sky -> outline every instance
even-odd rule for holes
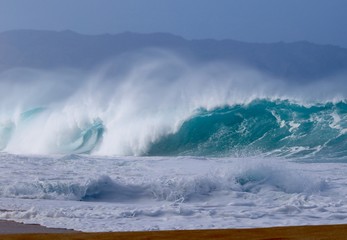
[[[347,47],[347,0],[0,0],[0,32],[17,29],[58,30],[70,30],[86,34],[120,33],[126,31],[145,33],[156,32],[166,32],[182,36],[188,39],[195,39],[208,38],[223,39],[227,38],[250,42],[276,42],[280,41],[289,42],[304,40],[322,44],[332,44]]]

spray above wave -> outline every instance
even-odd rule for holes
[[[146,57],[137,56],[118,60],[90,74],[68,71],[57,73],[21,69],[0,75],[0,150],[13,153],[88,153],[106,155],[190,155],[227,156],[240,154],[271,153],[284,156],[323,153],[333,156],[346,156],[346,106],[345,102],[347,90],[342,78],[330,79],[330,85],[325,81],[297,85],[281,80],[275,80],[270,77],[250,69],[217,63],[205,65],[190,63],[168,52],[154,51]],[[315,94],[310,94],[314,88]]]

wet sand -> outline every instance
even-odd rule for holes
[[[16,234],[20,233],[24,234],[29,233],[63,233],[74,232],[73,230],[54,228],[49,228],[36,224],[27,224],[19,223],[12,221],[8,221],[0,220],[0,236],[4,234]],[[1,240],[3,238],[1,237],[0,237]]]
[[[261,228],[253,229],[234,229],[212,230],[198,230],[176,231],[159,231],[137,232],[124,232],[102,233],[88,233],[74,232],[70,230],[46,228],[38,225],[28,225],[12,222],[0,221],[0,240],[11,240],[24,239],[31,240],[38,239],[43,240],[50,239],[65,240],[69,239],[76,240],[90,239],[94,240],[109,240],[113,239],[126,240],[131,239],[136,240],[155,239],[159,240],[170,239],[180,240],[187,239],[191,240],[210,239],[217,239],[222,240],[226,239],[245,240],[278,240],[282,239],[291,240],[347,240],[347,225],[332,225],[310,226],[288,227]]]

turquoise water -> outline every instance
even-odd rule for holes
[[[189,119],[184,122],[177,132],[164,136],[150,147],[147,155],[183,155],[214,156],[225,156],[245,154],[264,153],[282,156],[305,157],[309,156],[342,157],[347,156],[347,106],[346,102],[318,104],[305,106],[285,101],[256,100],[246,105],[225,106],[216,108],[212,110],[200,109]]]
[[[204,108],[196,109],[188,118],[183,120],[176,131],[163,133],[155,139],[148,143],[148,148],[140,155],[153,156],[197,156],[220,157],[250,156],[259,154],[295,158],[336,159],[347,157],[347,103],[342,101],[335,103],[330,102],[307,105],[303,105],[286,100],[278,100],[256,99],[247,104],[225,105],[208,110]],[[108,127],[101,118],[92,118],[80,123],[75,123],[69,126],[59,125],[60,128],[64,127],[63,136],[53,150],[58,153],[84,153],[93,154],[98,147],[105,143],[103,136],[108,132]],[[50,110],[41,107],[22,112],[20,120],[17,124],[10,122],[0,125],[1,143],[2,149],[6,149],[6,145],[14,135],[23,134],[19,131],[27,126],[31,128],[39,126],[30,124],[40,119],[39,123],[46,122],[45,118],[52,118],[52,114],[46,114]],[[38,128],[36,138],[41,138],[39,130]],[[49,129],[54,132],[58,129]]]

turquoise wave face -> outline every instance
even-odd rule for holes
[[[245,105],[225,106],[216,108],[212,110],[200,109],[189,119],[184,122],[177,132],[162,137],[150,146],[147,155],[186,155],[209,156],[232,156],[264,154],[288,157],[316,157],[321,156],[325,158],[347,157],[347,106],[346,102],[320,104],[308,106],[304,106],[286,101],[255,100]]]

